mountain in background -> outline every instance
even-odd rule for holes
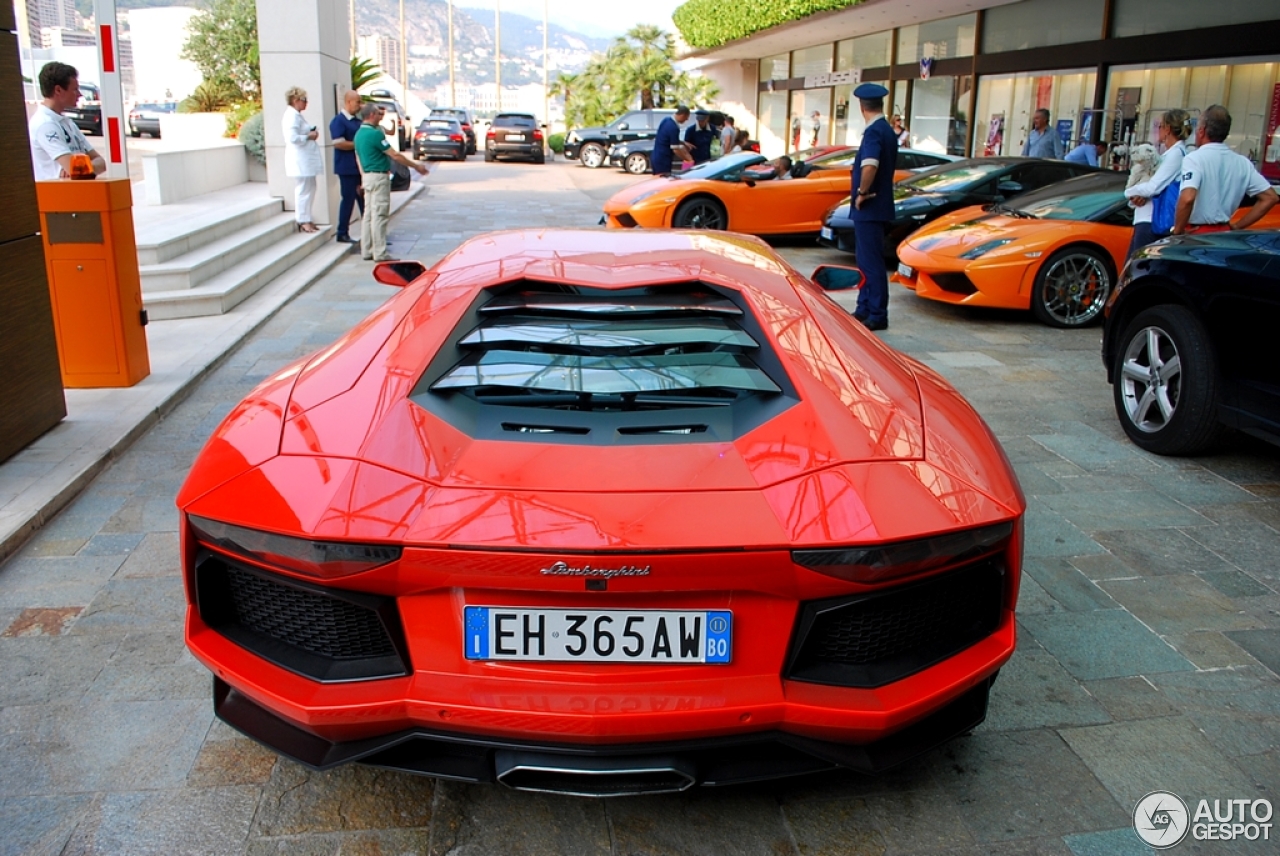
[[[406,40],[408,44],[410,89],[426,89],[448,82],[448,50],[447,3],[443,0],[405,0]],[[490,9],[464,8],[454,3],[454,35],[455,79],[461,86],[494,82],[494,13]],[[542,21],[515,13],[501,12],[502,84],[515,85],[542,82]],[[613,39],[579,33],[552,21],[549,26],[548,49],[551,79],[560,71],[573,72],[581,69],[593,53],[606,50]],[[357,35],[379,35],[399,40],[399,0],[358,0],[356,7]],[[164,6],[205,6],[200,0],[117,0],[118,10]],[[78,10],[86,17],[92,16],[93,0],[76,0]],[[383,70],[398,78],[400,68]]]

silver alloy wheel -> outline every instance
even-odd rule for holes
[[[703,198],[687,202],[678,209],[676,218],[679,222],[673,224],[678,228],[721,230],[726,229],[726,219],[722,207],[715,201]]]
[[[1036,297],[1046,317],[1056,324],[1065,327],[1077,327],[1087,325],[1101,314],[1111,288],[1110,275],[1104,263],[1091,253],[1080,252],[1069,254],[1050,260],[1051,265],[1041,278]]]
[[[638,153],[628,154],[624,162],[624,167],[627,172],[634,175],[641,175],[648,171],[649,167],[649,160],[644,154]]]
[[[1155,433],[1168,426],[1175,413],[1181,393],[1182,371],[1180,359],[1175,343],[1166,331],[1156,326],[1147,326],[1129,341],[1121,367],[1121,398],[1129,420],[1137,429],[1146,433]]]
[[[589,168],[596,169],[603,165],[605,158],[605,152],[599,145],[592,143],[584,146],[580,152],[580,158],[582,163]]]

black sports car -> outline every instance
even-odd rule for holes
[[[1280,376],[1270,344],[1280,326],[1280,231],[1241,231],[1171,238],[1145,248],[1127,266],[1107,306],[1102,353],[1121,426],[1136,445],[1161,455],[1186,455],[1206,450],[1228,426],[1280,445]]]
[[[1014,157],[997,157],[962,160],[929,169],[894,185],[895,217],[886,230],[884,253],[887,258],[895,258],[897,245],[908,235],[925,223],[952,211],[969,206],[997,202],[1088,172],[1096,172],[1096,168],[1062,161]],[[849,215],[851,200],[845,199],[826,214],[819,242],[847,252],[856,252],[853,223]]]

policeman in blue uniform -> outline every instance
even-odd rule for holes
[[[694,110],[695,124],[686,129],[684,136],[684,140],[689,147],[695,164],[700,164],[711,160],[711,143],[716,134],[709,121],[710,115],[709,111],[702,109]]]
[[[889,94],[885,87],[874,83],[863,83],[854,90],[866,125],[852,171],[852,197],[851,218],[854,223],[857,263],[866,280],[860,290],[854,317],[870,330],[887,329],[888,279],[883,252],[886,225],[893,219],[894,209],[893,187],[897,153],[897,135],[883,115],[884,98]]]

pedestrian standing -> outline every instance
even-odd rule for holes
[[[69,177],[72,156],[76,154],[88,154],[96,176],[106,171],[106,161],[90,144],[73,121],[62,114],[79,103],[80,94],[77,69],[60,62],[50,62],[43,66],[38,77],[43,100],[29,121],[29,131],[35,180],[50,180]]]
[[[737,134],[734,116],[724,115],[724,123],[721,132],[721,145],[723,154],[732,153]]]
[[[689,159],[687,149],[681,139],[680,125],[688,120],[690,113],[689,108],[680,104],[675,110],[674,117],[668,116],[661,121],[655,135],[654,147],[651,156],[651,170],[654,176],[671,175],[674,158],[678,155],[683,162]]]
[[[694,112],[695,124],[686,129],[683,139],[688,146],[694,165],[708,162],[712,157],[711,142],[717,135],[709,123],[710,115],[708,110],[699,109]]]
[[[317,142],[318,134],[316,127],[309,122],[302,113],[308,105],[308,94],[299,87],[290,87],[285,94],[288,105],[282,119],[282,128],[285,141],[284,160],[285,174],[295,179],[295,220],[299,231],[311,233],[319,231],[312,221],[312,208],[316,187],[316,176],[323,172],[322,156]]]
[[[329,129],[334,148],[334,173],[339,178],[340,194],[336,242],[353,243],[349,233],[349,222],[357,204],[363,218],[364,204],[360,186],[360,173],[354,149],[354,138],[362,123],[358,115],[362,99],[356,90],[348,90],[344,95],[343,108],[331,121]]]
[[[1213,105],[1201,113],[1196,128],[1197,149],[1184,157],[1180,191],[1173,235],[1246,229],[1267,213],[1277,202],[1277,193],[1247,158],[1231,150],[1224,144],[1233,123],[1229,112],[1222,105]],[[1239,221],[1232,223],[1230,219],[1246,195],[1255,197],[1255,204]]]
[[[1032,122],[1033,126],[1022,149],[1022,156],[1057,159],[1062,159],[1064,156],[1062,139],[1049,127],[1050,113],[1047,109],[1041,108],[1035,111]]]
[[[810,147],[817,147],[820,135],[821,125],[821,115],[819,111],[813,110],[811,117],[811,126]]]
[[[361,173],[365,197],[365,204],[360,245],[362,259],[376,261],[389,261],[393,258],[388,254],[386,237],[390,214],[390,172],[392,159],[424,175],[429,171],[426,164],[410,160],[391,146],[379,124],[384,112],[376,103],[365,103],[360,110],[362,124],[355,136],[354,147]]]
[[[898,146],[897,135],[884,116],[883,109],[888,90],[879,84],[863,83],[854,90],[866,126],[852,171],[852,204],[850,215],[854,223],[856,261],[865,278],[853,316],[871,331],[887,329],[888,279],[884,256],[884,235],[887,224],[894,216],[893,184]]]
[[[1186,110],[1174,109],[1165,112],[1156,125],[1164,150],[1154,174],[1146,181],[1136,182],[1125,190],[1134,209],[1134,232],[1128,255],[1132,257],[1136,252],[1161,237],[1154,234],[1152,225],[1154,210],[1152,200],[1182,175],[1183,162],[1187,153],[1185,140],[1190,131],[1190,118]]]

